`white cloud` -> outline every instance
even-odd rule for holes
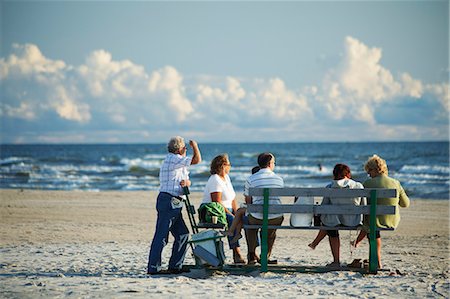
[[[402,94],[407,95],[414,98],[419,98],[422,96],[423,92],[423,85],[420,81],[413,78],[407,73],[403,73],[400,79],[402,83],[403,91],[402,89]]]
[[[2,77],[2,82],[11,93],[2,95],[7,99],[2,103],[7,115],[16,118],[26,119],[30,120],[37,119],[48,110],[52,110],[63,119],[81,122],[86,122],[90,119],[89,108],[87,104],[77,102],[75,99],[75,93],[70,95],[66,88],[74,89],[66,80],[66,75],[71,69],[62,61],[49,59],[44,56],[36,45],[29,44],[21,45],[14,44],[13,48],[15,52],[6,59],[1,61],[4,77]]]
[[[69,96],[66,90],[63,86],[57,86],[54,90],[52,97],[53,101],[51,102],[56,111],[61,118],[69,120],[81,122],[85,122],[90,121],[91,117],[89,105],[82,103],[78,103],[73,99]]]
[[[426,91],[438,99],[447,114],[450,112],[450,84],[446,83],[441,83],[443,84],[427,84],[425,88]]]
[[[181,130],[212,140],[228,139],[257,140],[263,136],[277,140],[297,138],[312,138],[319,140],[339,127],[350,132],[354,139],[365,132],[384,132],[378,138],[393,138],[407,136],[428,136],[448,136],[448,129],[442,126],[443,121],[447,121],[450,104],[448,83],[425,84],[404,71],[395,77],[382,63],[382,49],[377,47],[372,48],[352,37],[346,37],[344,44],[344,54],[340,63],[326,73],[322,82],[312,86],[288,87],[282,78],[250,78],[197,76],[185,81],[182,73],[172,66],[167,66],[154,70],[149,70],[128,60],[116,61],[107,50],[96,50],[89,54],[82,65],[74,66],[45,57],[35,44],[14,45],[12,54],[0,60],[0,78],[3,88],[0,115],[12,124],[16,118],[29,122],[31,129],[34,123],[47,123],[51,126],[52,121],[79,123],[87,133],[75,135],[84,140],[92,140],[87,135],[96,130],[94,141],[104,132],[106,141],[116,140],[131,140],[127,132],[138,132],[135,138],[140,138],[175,133]],[[408,105],[409,112],[420,103],[430,104],[433,117],[429,117],[430,126],[421,129],[412,118],[408,124],[396,125],[395,120],[401,115],[402,105]],[[388,127],[376,116],[387,111],[394,116]],[[113,129],[115,134],[123,134],[122,137],[110,135]],[[402,122],[408,121],[407,117],[401,116]],[[44,131],[45,140],[51,140]],[[48,119],[50,114],[56,119]]]
[[[247,80],[243,81],[237,78],[231,77],[226,77],[222,83],[218,83],[214,80],[203,79],[194,89],[195,99],[193,104],[197,113],[197,118],[202,122],[213,123],[217,126],[226,125],[230,127],[235,126],[242,128],[247,126],[265,128],[276,127],[285,127],[294,121],[300,123],[305,119],[311,117],[311,111],[304,96],[287,88],[283,80],[279,78]]]
[[[159,70],[153,72],[148,82],[148,89],[150,92],[151,96],[160,101],[159,104],[161,110],[160,113],[164,114],[167,109],[173,112],[172,119],[178,122],[184,121],[190,113],[194,110],[189,99],[186,98],[185,93],[185,88],[183,84],[183,77],[174,67],[167,66]]]
[[[12,76],[19,76],[43,73],[46,74],[57,74],[66,67],[65,63],[60,60],[51,60],[44,57],[38,47],[33,44],[27,44],[21,45],[17,44],[13,44],[13,49],[16,53],[9,56],[8,59],[3,61],[2,69],[3,69],[2,73]]]
[[[316,114],[321,114],[317,110],[324,109],[327,118],[335,120],[354,120],[374,126],[378,123],[375,116],[377,109],[387,108],[391,104],[409,97],[412,106],[415,101],[421,101],[425,91],[433,92],[433,97],[439,97],[444,106],[445,100],[442,100],[442,87],[438,85],[428,86],[424,89],[424,84],[407,73],[403,73],[397,78],[381,64],[382,48],[371,48],[353,37],[346,37],[345,42],[343,59],[337,67],[328,71],[324,78],[323,87],[317,94]]]
[[[4,109],[0,109],[0,116],[4,116],[28,120],[30,121],[35,119],[36,117],[33,106],[32,104],[25,102],[21,102],[19,107],[13,107],[9,105],[6,104],[3,108]]]
[[[359,99],[370,98],[374,100],[381,100],[385,99],[393,94],[397,93],[400,87],[395,81],[391,73],[380,65],[380,61],[382,56],[382,50],[379,48],[370,48],[356,39],[348,36],[345,41],[345,55],[338,78],[343,89],[350,94]]]
[[[144,86],[144,82],[148,77],[143,67],[133,64],[130,60],[118,61],[114,61],[111,54],[104,50],[98,50],[91,53],[87,58],[85,64],[77,68],[78,75],[81,83],[87,87],[87,91],[91,96],[99,98],[106,97],[109,99],[122,98],[130,98],[143,91]]]
[[[261,85],[257,87],[256,92],[251,93],[250,100],[251,106],[250,115],[255,115],[264,117],[266,119],[271,119],[277,122],[284,123],[299,120],[310,115],[311,111],[305,98],[301,95],[289,90],[281,79],[278,78],[274,78],[269,80],[261,82]]]

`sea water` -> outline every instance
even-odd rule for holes
[[[245,180],[250,174],[252,167],[257,165],[257,155],[262,152],[272,152],[276,158],[276,172],[283,178],[287,187],[324,187],[332,178],[332,171],[335,163],[344,163],[350,166],[354,180],[362,182],[368,178],[363,168],[365,162],[370,155],[377,154],[386,160],[389,168],[389,175],[399,180],[410,197],[429,199],[449,199],[450,170],[449,165],[449,142],[383,142],[379,143],[230,143],[199,144],[203,159],[203,163],[190,167],[190,178],[192,182],[191,191],[202,191],[209,177],[210,162],[217,154],[228,153],[232,165],[230,176],[236,192],[242,192]],[[93,191],[106,190],[157,190],[159,186],[159,169],[167,152],[167,144],[118,144],[96,145],[75,145],[0,145],[0,188],[17,189],[61,190],[89,190]],[[192,155],[192,150],[188,149],[188,155]]]

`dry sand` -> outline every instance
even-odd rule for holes
[[[206,296],[217,297],[265,297],[294,298],[310,296],[323,298],[338,297],[440,298],[449,296],[449,201],[427,200],[412,200],[410,208],[401,210],[402,220],[396,232],[382,232],[383,248],[383,266],[391,271],[380,271],[375,276],[351,272],[337,271],[319,274],[313,273],[270,273],[260,274],[256,271],[246,275],[233,275],[223,272],[208,273],[199,269],[186,274],[155,277],[145,275],[149,245],[153,236],[155,225],[155,204],[156,192],[85,192],[0,190],[0,296],[24,298],[49,297],[137,297],[202,298]],[[316,231],[292,230],[279,230],[273,253],[281,264],[318,266],[327,264],[331,258],[326,238],[314,251],[306,245],[315,237]],[[368,258],[368,242],[351,254],[349,244],[350,238],[355,239],[356,232],[341,232],[341,262],[349,262],[354,258]],[[163,251],[163,262],[167,264],[172,243]],[[201,194],[191,194],[191,200],[198,206]],[[190,249],[185,264],[194,264]],[[227,261],[232,263],[230,251],[226,249]],[[242,247],[244,255],[247,247],[244,240]]]

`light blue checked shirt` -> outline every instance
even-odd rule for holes
[[[172,195],[177,196],[183,195],[183,190],[179,183],[183,180],[189,180],[189,175],[188,168],[191,164],[192,158],[190,157],[184,157],[178,154],[169,153],[166,157],[160,169],[159,177],[160,181],[160,186],[159,191],[168,193]]]

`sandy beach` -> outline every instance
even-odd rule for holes
[[[146,275],[146,269],[149,246],[154,232],[156,215],[155,206],[156,192],[103,192],[0,190],[0,296],[9,298],[86,297],[135,297],[202,298],[207,295],[213,297],[266,297],[293,298],[310,296],[322,298],[335,297],[379,298],[449,298],[449,202],[445,200],[425,200],[411,199],[411,206],[407,209],[401,209],[402,220],[396,232],[382,232],[383,247],[382,251],[384,268],[390,270],[371,275],[341,271],[318,274],[314,273],[261,273],[254,271],[247,275],[233,275],[218,271],[211,274],[197,269],[183,275],[173,275],[154,277]],[[314,251],[306,245],[315,237],[316,231],[290,230],[279,230],[272,255],[280,264],[322,266],[332,261],[326,238]],[[368,258],[368,242],[352,253],[348,242],[356,237],[357,232],[341,232],[341,261],[345,263],[357,258]],[[167,264],[172,243],[168,243],[163,254],[163,261]],[[201,193],[193,193],[190,200],[198,207]],[[189,249],[185,264],[195,264]],[[226,249],[228,263],[232,262],[231,251]],[[242,241],[242,250],[246,255],[246,243]]]

